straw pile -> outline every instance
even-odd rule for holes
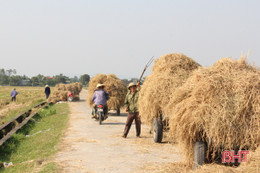
[[[105,89],[109,94],[110,98],[108,101],[108,106],[109,110],[116,110],[119,106],[119,108],[124,106],[124,102],[127,91],[127,88],[122,81],[113,74],[106,75],[104,74],[98,74],[90,80],[88,87],[87,104],[92,107],[93,103],[91,100],[95,90],[96,90],[96,86],[98,83],[103,84],[105,85]]]
[[[183,84],[190,75],[192,71],[201,66],[190,58],[182,54],[178,53],[174,53],[172,54],[168,54],[163,56],[156,60],[152,70],[152,74],[146,78],[141,88],[139,97],[138,106],[141,118],[145,122],[151,124],[154,117],[158,116],[163,113],[164,117],[167,117],[163,109],[166,106],[170,99],[171,93],[175,91],[175,89],[183,85]]]
[[[228,58],[223,58],[210,67],[206,68],[201,68],[194,72],[184,85],[180,87],[173,93],[170,101],[167,106],[168,112],[171,116],[169,123],[171,133],[175,135],[186,156],[186,160],[189,164],[193,164],[193,158],[194,142],[197,140],[204,140],[209,146],[207,152],[207,158],[209,162],[214,161],[215,157],[220,154],[224,150],[233,150],[237,148],[244,149],[255,150],[260,143],[260,70],[255,67],[248,65],[245,59],[235,60]]]
[[[61,101],[67,101],[68,95],[70,92],[74,92],[74,99],[72,99],[76,101],[79,100],[79,93],[81,92],[83,85],[79,83],[74,83],[70,84],[58,84],[54,87],[54,91],[51,94],[50,99],[49,97],[48,102],[52,102],[55,103]]]

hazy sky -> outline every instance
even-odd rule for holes
[[[153,56],[157,58],[167,53],[180,52],[194,59],[203,66],[209,66],[222,57],[229,57],[238,58],[242,52],[250,51],[249,62],[260,65],[260,0],[254,0],[90,0],[0,0],[0,68],[17,69],[18,73],[32,76],[40,73],[46,75],[53,75],[61,73],[72,76],[86,73],[92,75],[99,73],[114,73],[121,78],[138,77],[149,58]]]

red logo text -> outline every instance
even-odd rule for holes
[[[236,155],[234,150],[230,151],[227,150],[223,152],[222,155],[222,163],[235,163],[235,159],[236,159],[238,163],[245,162],[247,162],[247,156],[249,153],[249,151],[247,150],[239,150]]]

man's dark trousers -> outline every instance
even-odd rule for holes
[[[127,119],[124,132],[124,136],[126,137],[131,127],[133,120],[135,120],[136,130],[136,136],[140,136],[141,130],[141,121],[139,116],[139,112],[135,112],[137,113],[129,113]]]
[[[16,97],[12,97],[11,100],[13,102],[15,102],[16,101]]]

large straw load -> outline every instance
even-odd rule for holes
[[[222,151],[226,150],[243,149],[255,150],[260,145],[260,70],[247,64],[246,59],[234,60],[227,58],[223,58],[210,67],[206,68],[201,68],[196,71],[189,78],[184,85],[180,87],[173,93],[168,105],[167,104],[168,113],[171,117],[169,122],[170,132],[174,135],[181,146],[186,156],[186,159],[190,165],[193,163],[194,144],[198,139],[206,142],[208,146],[207,151],[207,160],[211,162],[214,161],[215,156],[219,155]]]
[[[192,71],[201,66],[190,58],[182,54],[178,53],[174,53],[172,54],[168,54],[163,56],[156,60],[152,70],[152,74],[146,78],[141,88],[139,97],[138,106],[140,114],[142,121],[147,122],[145,123],[151,124],[154,117],[158,116],[162,113],[166,118],[164,110],[172,95],[171,93],[175,91],[175,89],[183,85],[183,84],[190,75]]]
[[[79,100],[79,93],[81,92],[83,85],[79,83],[72,83],[70,84],[58,84],[54,87],[54,91],[51,94],[50,99],[49,97],[48,102],[52,102],[55,103],[61,101],[67,101],[68,96],[69,92],[74,92],[74,101]]]
[[[90,80],[88,87],[87,104],[92,107],[93,103],[91,100],[92,97],[96,88],[97,84],[103,84],[105,85],[105,89],[109,94],[110,99],[108,101],[108,106],[109,110],[116,110],[121,107],[124,106],[124,102],[127,91],[127,89],[123,82],[113,74],[106,75],[104,74],[98,74]]]

